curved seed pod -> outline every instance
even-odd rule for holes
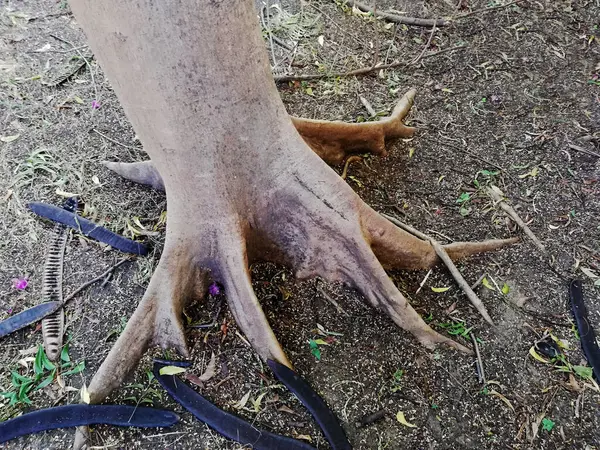
[[[47,302],[35,306],[12,316],[0,323],[0,338],[25,327],[42,319],[48,315],[53,313],[63,306],[60,302]]]
[[[589,320],[587,309],[583,299],[581,280],[572,280],[569,289],[572,310],[580,337],[582,349],[585,356],[593,370],[593,374],[598,381],[600,378],[600,348],[598,347],[594,330]]]
[[[316,450],[312,446],[298,440],[268,432],[260,429],[238,417],[222,410],[207,400],[195,391],[179,378],[171,375],[160,375],[159,371],[164,362],[154,364],[153,373],[161,385],[169,394],[174,399],[197,418],[219,433],[226,437],[242,444],[251,446],[254,450]]]
[[[294,371],[288,367],[273,360],[267,360],[267,363],[276,376],[301,402],[309,411],[319,425],[333,450],[351,450],[352,448],[345,434],[333,412],[328,408],[324,401],[310,386],[307,382]]]
[[[68,405],[38,410],[0,423],[0,444],[18,437],[49,430],[95,424],[105,424],[128,427],[170,427],[179,421],[178,416],[170,411],[152,408],[115,405],[90,405],[79,404],[75,405]]]
[[[42,283],[42,302],[57,301],[62,303],[63,299],[62,287],[64,254],[68,235],[67,227],[63,224],[57,223],[54,227],[53,233],[47,253],[44,269]],[[63,340],[64,328],[64,309],[62,308],[42,319],[42,333],[45,351],[47,356],[50,361],[55,361],[59,358]],[[77,198],[73,197],[66,200],[63,208],[72,213],[76,212],[77,206]]]
[[[37,202],[32,202],[27,205],[34,213],[40,216],[68,226],[87,236],[99,241],[107,244],[118,250],[128,253],[143,255],[147,255],[147,248],[142,244],[119,235],[97,224],[74,213],[53,205]]]

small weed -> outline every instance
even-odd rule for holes
[[[473,330],[473,327],[466,327],[465,322],[461,320],[443,323],[438,324],[440,327],[445,329],[450,335],[456,336],[469,337],[470,332]]]
[[[37,149],[18,167],[17,174],[12,184],[21,187],[31,185],[37,177],[42,176],[50,180],[52,184],[55,184],[59,178],[60,165],[54,162],[54,156],[46,150],[42,149]]]
[[[21,404],[32,405],[29,395],[53,383],[58,372],[62,377],[81,373],[85,368],[85,364],[83,361],[75,365],[70,359],[68,352],[68,344],[66,344],[61,353],[61,360],[58,364],[58,367],[48,359],[42,345],[39,344],[32,368],[19,372],[22,367],[10,369],[11,377],[11,389],[1,393],[0,396],[9,399],[9,406]]]

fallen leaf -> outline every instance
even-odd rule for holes
[[[447,291],[451,288],[449,287],[431,287],[431,290],[434,292],[438,293],[442,293]]]
[[[214,353],[214,351],[211,356],[211,358],[203,374],[199,377],[200,381],[201,381],[205,382],[210,380],[216,373],[216,357]]]
[[[254,400],[252,401],[255,412],[260,412],[261,404],[263,398],[266,394],[266,392],[265,392],[261,394]]]
[[[496,290],[494,286],[490,283],[486,277],[484,277],[482,281],[482,285],[486,287],[488,289],[492,290]]]
[[[417,426],[408,422],[407,421],[403,412],[401,411],[399,411],[396,416],[397,421],[401,424],[407,427],[414,428]]]
[[[186,373],[185,378],[188,381],[198,386],[203,387],[204,387],[204,384],[201,379],[197,375],[190,373]]]
[[[409,149],[409,158],[412,158],[414,154],[415,150],[416,149],[412,147],[410,148]]]
[[[515,410],[513,406],[509,400],[503,395],[493,389],[491,390],[489,390],[489,394],[495,396],[505,403],[514,413],[515,411]]]
[[[92,182],[97,185],[100,185],[100,182],[98,176],[94,175],[93,177],[92,175]]]
[[[161,368],[160,367],[159,374],[162,375],[174,375],[185,372],[186,370],[185,368],[176,366],[166,366]]]
[[[304,440],[310,442],[312,442],[312,439],[310,435],[300,434],[295,434],[295,438],[298,439]]]
[[[581,272],[585,274],[587,276],[592,279],[596,279],[600,277],[595,273],[595,272],[590,269],[584,267],[580,267]]]
[[[90,397],[89,393],[85,384],[84,384],[81,389],[80,394],[81,399],[84,403],[89,404],[90,404]]]
[[[323,46],[324,44],[324,37],[325,36],[321,35],[317,38],[317,40],[320,46]]]
[[[278,408],[278,411],[284,412],[289,414],[298,415],[297,413],[285,405],[283,405]]]
[[[80,194],[64,191],[60,189],[56,189],[55,193],[60,196],[65,198],[78,197],[79,195]]]
[[[46,52],[52,49],[52,47],[50,43],[46,43],[45,45],[40,48],[34,51],[37,52]]]
[[[580,377],[587,380],[591,380],[592,378],[592,374],[593,372],[591,367],[576,365],[578,366],[572,366],[573,371]]]
[[[555,422],[548,418],[544,418],[541,423],[543,431],[544,430],[550,432],[554,428],[555,424]]]
[[[249,390],[235,406],[234,404],[234,408],[239,409],[240,409],[244,408],[249,399],[250,395],[251,392]]]
[[[1,136],[0,139],[0,141],[7,143],[13,142],[14,141],[20,137],[20,134],[16,134],[16,135],[5,136]]]
[[[538,354],[536,351],[534,346],[532,346],[529,351],[529,354],[535,359],[540,362],[545,363],[543,364],[548,364],[549,362]]]

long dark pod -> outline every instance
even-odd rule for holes
[[[37,202],[28,203],[28,207],[37,215],[68,226],[76,230],[84,235],[109,245],[118,250],[128,253],[143,255],[147,255],[147,248],[142,244],[119,235],[97,224],[74,213],[53,205]]]
[[[0,322],[0,338],[11,333],[41,320],[45,317],[55,312],[62,307],[62,302],[47,302],[35,306],[12,316]]]
[[[116,405],[93,405],[75,404],[44,409],[32,412],[0,423],[0,443],[19,437],[39,432],[62,428],[99,424],[104,424],[127,427],[170,427],[179,421],[178,415],[170,411],[152,408]]]
[[[583,352],[588,362],[592,368],[596,380],[600,380],[600,349],[597,344],[594,330],[589,320],[587,309],[583,300],[582,285],[581,281],[576,279],[571,281],[569,289],[571,306],[579,334]]]
[[[345,434],[336,417],[323,400],[310,386],[303,378],[290,368],[273,360],[268,360],[267,363],[277,378],[294,394],[309,411],[319,425],[333,450],[351,450],[352,448]]]
[[[298,440],[268,432],[257,428],[253,425],[234,415],[220,409],[199,394],[179,378],[171,375],[160,375],[159,371],[165,364],[155,362],[153,372],[156,378],[169,395],[197,418],[222,435],[243,445],[247,445],[256,450],[316,450],[312,446]]]

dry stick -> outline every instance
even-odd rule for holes
[[[87,66],[90,73],[91,81],[94,88],[96,101],[98,99],[98,92],[92,67],[88,60],[82,53],[74,44],[67,40],[56,35],[48,34],[53,38],[58,40],[71,46],[73,51],[74,49],[83,60]]]
[[[317,290],[322,294],[324,298],[330,302],[338,311],[339,312],[349,317],[351,315],[346,311],[332,298],[320,287],[322,286],[317,286]]]
[[[389,21],[401,24],[426,27],[437,26],[447,26],[450,22],[444,19],[429,19],[417,18],[401,16],[394,14],[379,11],[374,8],[355,0],[348,0],[347,3],[350,6],[355,7],[364,12],[372,13],[374,16],[382,18]]]
[[[328,78],[344,77],[365,75],[374,71],[400,67],[406,67],[411,66],[411,62],[398,61],[397,62],[375,66],[359,68],[348,72],[344,72],[325,74],[299,75],[291,75],[275,76],[274,78],[275,82],[300,81],[307,81]],[[454,51],[465,49],[467,45],[459,45],[422,56],[420,61],[442,54]]]
[[[69,301],[73,299],[76,295],[85,289],[93,284],[102,280],[109,274],[117,268],[126,262],[131,260],[131,258],[127,257],[121,260],[97,277],[83,284],[78,288],[70,294],[63,300],[63,304],[65,304]]]
[[[430,269],[420,284],[419,287],[415,293],[416,294],[418,294],[421,290],[425,284],[431,274],[433,269]]]
[[[349,166],[352,162],[355,162],[362,161],[362,157],[357,155],[353,155],[353,156],[348,157],[345,163],[343,171],[341,175],[341,179],[346,179],[347,174]]]
[[[421,59],[425,53],[427,49],[430,46],[431,42],[436,30],[436,25],[434,24],[431,31],[429,38],[422,51],[412,62],[411,60],[411,65],[416,65]]]
[[[465,293],[472,304],[489,324],[494,325],[494,324],[484,305],[477,295],[474,292],[461,274],[442,245],[432,238],[410,226],[392,217],[382,213],[381,215],[386,218],[399,227],[421,239],[429,241],[438,256],[445,264],[459,286]]]
[[[135,150],[139,150],[142,148],[138,148],[131,146],[129,146],[113,139],[94,128],[94,129],[91,130],[103,138],[117,145],[127,149]]]
[[[451,21],[458,20],[470,17],[471,16],[488,12],[495,10],[502,9],[521,2],[525,0],[516,0],[510,2],[503,5],[494,6],[481,9],[467,13],[451,18]]]
[[[495,204],[498,204],[504,211],[525,233],[531,240],[540,251],[545,255],[547,254],[545,247],[532,231],[525,223],[511,206],[506,203],[502,195],[499,194],[496,190],[489,186],[486,190],[489,196],[491,197]]]
[[[486,382],[484,371],[483,364],[479,348],[478,343],[473,333],[469,333],[472,340],[476,354],[476,358],[477,358],[476,362],[478,366],[478,374],[480,383],[484,384],[485,386]]]
[[[584,148],[573,144],[569,144],[568,147],[573,150],[586,154],[600,158],[600,154],[597,153],[586,149]]]

